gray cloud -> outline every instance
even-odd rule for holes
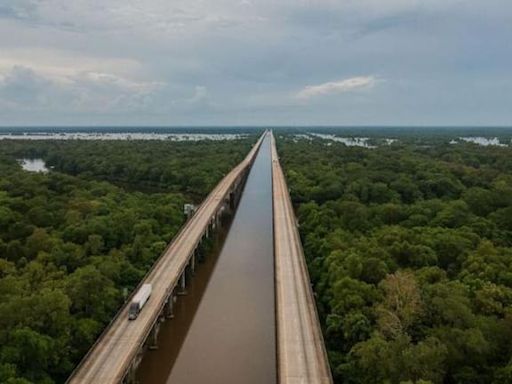
[[[133,81],[110,74],[95,72],[82,72],[62,78],[50,78],[40,74],[28,67],[15,66],[0,79],[0,100],[3,108],[22,113],[33,110],[60,111],[64,110],[83,111],[123,111],[148,107],[152,96],[164,85],[156,82],[149,83]]]
[[[46,90],[51,86],[50,82],[36,75],[33,71],[28,68],[19,66],[14,66],[11,71],[6,74],[0,82],[0,97],[3,104],[22,109],[29,109],[37,105],[43,105],[48,104],[45,94]]]
[[[510,78],[512,29],[512,3],[506,0],[428,0],[328,0],[308,1],[172,0],[98,0],[78,1],[56,0],[18,0],[0,6],[0,113],[3,123],[44,124],[76,122],[82,124],[136,123],[167,124],[316,124],[436,124],[484,122],[491,124],[508,124],[510,117],[502,96],[512,93],[512,83],[498,80]],[[362,85],[342,82],[355,74],[374,74]],[[345,92],[371,86],[380,78],[387,80],[367,92]]]
[[[28,19],[33,17],[33,12],[36,8],[36,5],[32,1],[22,0],[18,1],[4,4],[0,4],[0,18],[12,18],[21,20]]]

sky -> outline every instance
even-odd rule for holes
[[[512,1],[507,0],[6,0],[0,0],[0,126],[25,125],[316,125],[505,125],[512,126]]]

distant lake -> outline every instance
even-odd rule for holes
[[[332,134],[327,134],[315,133],[311,132],[306,135],[301,134],[295,135],[295,141],[301,139],[306,139],[311,140],[313,136],[325,140],[343,143],[347,146],[352,146],[368,148],[372,149],[378,146],[370,144],[370,137],[342,137]],[[391,145],[397,141],[397,139],[389,138],[379,139],[379,144]],[[327,143],[326,145],[331,145],[331,143]]]
[[[18,161],[24,170],[31,172],[37,172],[46,173],[49,171],[44,160],[40,159],[19,159]]]
[[[369,138],[365,137],[339,137],[335,135],[331,134],[309,133],[310,135],[318,137],[325,140],[329,140],[337,142],[341,142],[347,146],[356,146],[368,148],[375,148],[375,146],[369,145],[368,142]]]
[[[506,146],[506,144],[502,144],[497,137],[492,138],[480,137],[461,137],[460,140],[467,142],[473,143],[484,146]]]

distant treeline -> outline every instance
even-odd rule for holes
[[[302,239],[313,282],[331,365],[336,382],[346,384],[418,383],[497,384],[512,383],[512,147],[483,147],[472,144],[451,145],[431,137],[419,136],[412,142],[401,136],[398,142],[373,149],[358,148],[324,140],[296,140],[290,135],[279,134],[278,146],[299,220]]]
[[[222,176],[229,171],[233,164],[242,160],[256,139],[254,135],[245,139],[220,141],[184,141],[180,142],[164,141],[106,141],[56,140],[40,141],[6,140],[0,141],[0,154],[7,154],[12,158],[41,158],[56,171],[83,178],[107,180],[132,190],[172,192],[182,193],[196,202],[204,198]]]
[[[58,126],[60,127],[44,126],[10,127],[5,126],[0,128],[0,133],[90,133],[139,133],[170,134],[181,134],[185,135],[190,134],[245,134],[252,135],[262,133],[266,128],[261,127],[241,126],[229,126],[225,127],[219,126],[203,127],[199,126],[195,127],[142,127],[138,126],[130,127],[124,126],[120,127],[112,126],[96,126],[92,127],[82,126]]]

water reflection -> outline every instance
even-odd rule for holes
[[[378,146],[372,144],[385,145],[391,145],[399,140],[392,138],[375,138],[371,139],[367,137],[342,137],[332,134],[310,133],[307,134],[298,134],[294,135],[294,141],[296,142],[300,140],[312,140],[312,136],[326,140],[330,141],[343,143],[347,146],[354,146],[373,149]],[[328,146],[332,145],[332,143],[325,144]]]
[[[31,172],[35,172],[46,173],[49,171],[44,160],[40,159],[19,159],[18,161],[24,170]]]
[[[460,140],[471,143],[474,143],[483,146],[501,146],[503,147],[507,145],[500,143],[499,139],[496,137],[492,138],[480,137],[461,137]]]
[[[355,146],[367,148],[375,148],[375,146],[368,144],[369,138],[363,137],[339,137],[332,134],[309,133],[310,135],[318,137],[325,140],[329,140],[342,143],[348,146]]]

